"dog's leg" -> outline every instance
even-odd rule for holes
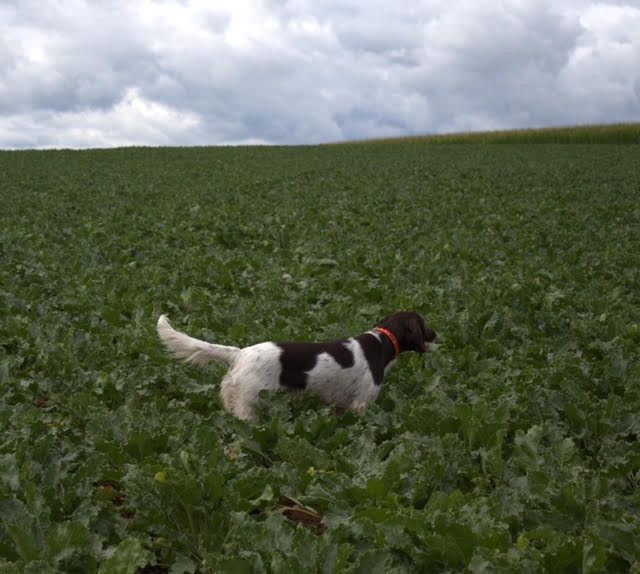
[[[242,420],[249,422],[254,422],[257,420],[255,411],[253,407],[253,403],[242,403],[239,408],[236,409],[235,416]]]
[[[359,414],[364,411],[369,403],[376,400],[381,388],[381,385],[376,385],[371,381],[360,389],[357,397],[354,399],[349,407],[350,410]]]
[[[348,411],[349,410],[357,414],[362,414],[366,408],[366,407],[368,403],[365,401],[354,401],[349,407]]]
[[[255,412],[253,406],[256,398],[248,395],[246,387],[242,385],[240,381],[236,379],[232,373],[228,373],[224,378],[221,384],[220,393],[225,410],[230,414],[242,420],[249,421],[255,421]]]
[[[221,383],[220,393],[223,405],[226,411],[230,414],[236,416],[235,413],[237,401],[237,390],[234,385],[232,376],[228,373],[223,379]]]

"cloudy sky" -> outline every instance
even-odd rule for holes
[[[258,143],[311,143],[384,136],[523,127],[640,120],[640,0],[614,1],[558,0],[142,0],[87,2],[80,0],[0,0],[0,148],[65,147],[106,147],[124,145],[184,145]]]

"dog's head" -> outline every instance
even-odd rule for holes
[[[414,351],[420,353],[425,353],[427,349],[427,344],[435,341],[437,334],[426,323],[421,315],[412,311],[400,311],[387,316],[375,326],[382,327],[392,332],[396,338],[400,347],[400,352],[407,351]]]

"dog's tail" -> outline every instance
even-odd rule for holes
[[[200,366],[212,361],[221,361],[230,365],[234,363],[241,350],[237,347],[212,344],[189,336],[174,329],[171,325],[166,315],[161,315],[158,320],[157,325],[157,332],[159,337],[172,356],[191,364]]]

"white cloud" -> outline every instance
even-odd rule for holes
[[[579,17],[583,31],[563,70],[559,80],[576,112],[584,116],[593,118],[597,121],[603,121],[612,115],[624,119],[630,117],[640,118],[640,7],[595,4],[583,12]]]
[[[81,0],[60,0],[43,11],[39,2],[5,2],[0,8],[0,147],[218,144],[234,142],[300,143],[429,132],[640,119],[640,9],[635,2],[588,2],[584,0],[503,0],[417,0],[401,3],[324,0],[240,0],[210,3],[203,0],[117,1],[94,3]]]
[[[145,100],[135,88],[128,89],[122,99],[113,106],[105,110],[95,109],[56,112],[40,111],[33,113],[19,113],[6,118],[0,118],[0,141],[6,141],[10,147],[38,147],[49,148],[72,147],[109,147],[123,145],[168,145],[184,139],[192,139],[201,127],[200,117],[190,111],[178,111],[156,102]]]

